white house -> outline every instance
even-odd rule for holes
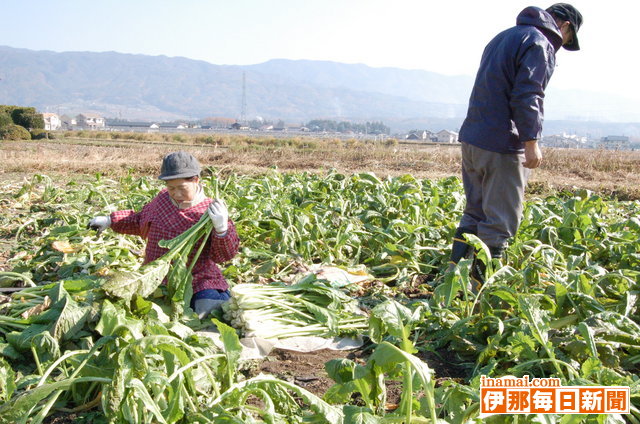
[[[447,130],[441,130],[436,134],[437,138],[437,142],[444,143],[454,143],[458,141],[458,133],[456,132],[451,131]]]
[[[60,118],[57,114],[53,113],[43,113],[44,125],[44,129],[47,130],[57,130],[61,128],[62,124],[62,122]]]
[[[434,134],[427,130],[414,130],[405,136],[405,139],[410,140],[419,140],[427,142],[430,142],[434,136]]]
[[[92,129],[103,128],[105,127],[105,119],[101,116],[97,114],[89,113],[84,113],[86,114],[81,114],[77,116],[77,122],[79,126]]]

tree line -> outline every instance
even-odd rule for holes
[[[312,120],[305,124],[305,125],[310,131],[317,132],[360,133],[367,134],[389,134],[391,129],[382,122],[373,121],[375,122],[356,123],[347,121],[323,120],[315,119],[317,120]]]
[[[41,136],[46,135],[44,129],[44,119],[42,114],[37,112],[34,107],[27,107],[7,105],[0,105],[0,139],[9,140],[19,140],[37,138],[45,138]]]

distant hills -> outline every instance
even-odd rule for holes
[[[35,106],[38,110],[73,115],[83,112],[97,112],[107,117],[135,120],[167,120],[215,117],[239,118],[241,112],[243,72],[246,78],[246,116],[250,119],[257,117],[288,122],[302,122],[318,118],[361,121],[382,120],[396,132],[419,127],[437,130],[444,128],[457,129],[464,115],[473,80],[472,76],[447,76],[427,71],[390,68],[374,68],[363,65],[318,61],[276,59],[261,64],[246,66],[215,65],[206,62],[177,57],[136,55],[116,53],[34,51],[0,46],[0,104]],[[562,91],[549,88],[547,104],[547,130],[554,127],[552,121],[571,120],[566,124],[558,124],[560,130],[581,132],[599,136],[598,132],[640,136],[640,124],[619,124],[615,122],[640,122],[640,102],[586,91]]]

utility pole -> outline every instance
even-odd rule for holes
[[[241,106],[240,123],[245,125],[246,121],[246,74],[243,70],[242,81],[242,95]]]

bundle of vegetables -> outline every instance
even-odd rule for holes
[[[160,241],[159,246],[169,249],[163,256],[145,265],[136,271],[117,272],[101,287],[110,295],[127,299],[131,299],[135,293],[144,298],[154,292],[166,276],[168,297],[172,302],[174,319],[182,313],[184,304],[188,305],[192,296],[191,286],[192,276],[191,271],[198,259],[212,230],[213,226],[206,212],[197,223],[189,229],[173,239]],[[193,248],[197,249],[192,256]]]
[[[238,284],[231,289],[231,299],[223,305],[224,317],[233,327],[242,331],[245,336],[272,339],[299,336],[318,336],[327,337],[362,333],[368,329],[368,319],[357,306],[357,302],[339,290],[328,286],[317,280],[313,279],[306,279],[296,284],[289,286],[279,283],[269,285],[251,284]]]

